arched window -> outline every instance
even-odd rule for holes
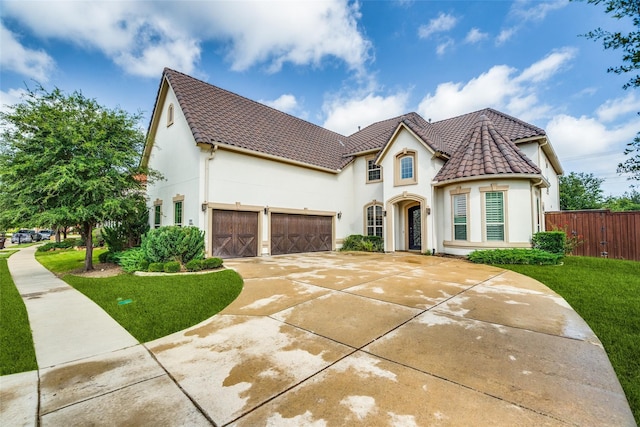
[[[174,106],[171,102],[171,104],[169,104],[167,112],[167,127],[172,125],[174,122]]]
[[[383,237],[383,218],[384,214],[382,206],[383,205],[375,203],[375,202],[371,204],[366,206],[365,211],[365,234],[369,236],[374,236]]]
[[[416,170],[417,162],[417,155],[415,151],[405,149],[396,155],[395,160],[395,170],[394,177],[396,186],[401,185],[408,185],[417,183],[417,168]]]

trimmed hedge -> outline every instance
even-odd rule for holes
[[[480,250],[472,252],[467,258],[474,263],[493,264],[520,264],[543,265],[557,265],[563,257],[560,255],[537,249],[496,249],[494,250]]]
[[[194,259],[186,263],[185,267],[188,271],[192,272],[199,271],[203,270],[203,261]]]
[[[144,251],[140,248],[133,248],[119,254],[117,258],[119,264],[125,272],[130,273],[137,271],[145,271],[148,266],[148,261],[145,256]]]
[[[223,260],[219,258],[215,257],[213,257],[202,260],[202,265],[203,269],[214,269],[219,268],[223,265]]]
[[[51,251],[57,249],[67,249],[72,248],[78,245],[78,240],[73,238],[69,238],[59,242],[48,242],[43,245],[38,247],[37,250],[39,252],[44,252]]]
[[[181,270],[181,266],[180,262],[176,261],[170,261],[164,264],[164,272],[167,273],[176,273],[180,271]]]
[[[384,252],[384,242],[382,238],[377,236],[350,235],[345,238],[342,246],[341,251],[355,251],[378,252]]]
[[[532,241],[533,248],[560,255],[564,255],[566,246],[566,234],[562,231],[552,231],[548,232],[539,232],[534,234]]]
[[[148,271],[151,272],[164,272],[165,264],[161,262],[153,262],[148,265]]]

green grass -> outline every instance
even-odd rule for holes
[[[6,249],[4,250],[0,250],[0,258],[7,258],[13,254],[14,253],[18,252],[18,250],[16,249]]]
[[[234,300],[240,294],[244,280],[233,270],[224,270],[207,274],[164,276],[137,276],[125,274],[107,278],[91,278],[69,275],[62,277],[65,281],[97,303],[136,338],[141,342],[151,341],[194,325],[216,314]]]
[[[1,257],[0,262],[0,375],[5,375],[38,369],[32,337],[25,305],[9,273],[6,257]]]
[[[613,367],[625,392],[637,423],[640,424],[640,262],[584,257],[565,257],[563,266],[501,265],[499,266],[531,277],[543,283],[563,297],[589,325],[604,345]]]
[[[36,252],[36,259],[50,271],[57,274],[66,273],[75,270],[80,269],[84,267],[85,250],[77,250],[72,248],[72,249],[59,250],[44,252]],[[94,248],[92,255],[93,263],[97,265],[99,254],[106,251],[106,248]]]

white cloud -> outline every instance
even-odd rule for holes
[[[615,148],[615,152],[622,153],[624,145],[632,140],[640,128],[640,117],[615,126],[608,126],[593,117],[583,116],[579,118],[567,115],[556,115],[547,125],[546,130],[557,152],[560,157],[584,156],[605,153]]]
[[[447,82],[438,85],[434,94],[428,93],[419,104],[418,111],[423,117],[429,117],[438,120],[455,116],[487,107],[491,107],[502,110],[519,118],[532,121],[543,117],[549,113],[551,107],[539,103],[539,97],[540,85],[562,70],[566,68],[575,55],[571,49],[560,49],[552,53],[541,60],[534,63],[519,74],[516,69],[505,65],[496,65],[487,71],[465,83],[461,82]]]
[[[52,58],[43,50],[35,50],[24,47],[13,32],[9,31],[3,24],[0,24],[0,45],[2,52],[0,56],[0,66],[5,69],[8,69],[43,83],[48,81],[49,74],[53,69],[55,64]]]
[[[371,45],[358,30],[357,25],[360,15],[358,4],[350,4],[345,0],[286,2],[255,1],[249,6],[243,2],[85,2],[67,1],[45,2],[3,2],[4,13],[26,27],[38,37],[44,39],[56,39],[75,44],[87,49],[97,49],[132,74],[156,77],[165,65],[191,74],[199,62],[204,43],[210,40],[226,42],[225,56],[234,70],[242,71],[259,64],[266,65],[271,72],[278,71],[284,63],[321,65],[321,61],[327,57],[336,58],[345,63],[349,69],[362,73],[369,56]]]
[[[465,38],[465,43],[472,44],[478,43],[479,42],[487,38],[488,38],[488,33],[483,33],[480,29],[473,27],[467,34]]]
[[[640,98],[638,98],[634,92],[630,92],[627,96],[610,100],[608,100],[597,109],[596,112],[598,119],[604,122],[610,122],[630,113],[636,113],[640,111]]]
[[[430,20],[428,24],[420,26],[418,32],[419,37],[423,39],[428,38],[435,33],[448,31],[454,28],[457,22],[457,18],[453,15],[447,14],[441,12],[438,17]]]
[[[517,31],[517,27],[510,27],[512,28],[503,29],[496,38],[496,43],[497,45],[501,45],[505,43],[513,37]]]
[[[441,43],[436,47],[436,51],[437,55],[441,56],[445,54],[448,49],[454,45],[454,43],[453,39],[448,38],[448,39]]]
[[[326,119],[322,126],[341,134],[345,135],[349,135],[357,131],[359,127],[363,128],[368,125],[378,121],[383,120],[406,113],[406,106],[408,98],[408,94],[403,92],[386,97],[381,96],[370,93],[364,97],[347,99],[338,99],[325,103],[323,109],[326,114]]]
[[[287,113],[292,114],[299,109],[297,100],[295,96],[291,94],[284,94],[276,99],[271,101],[267,100],[268,101],[262,100],[258,102],[260,102],[276,109]]]
[[[510,13],[517,19],[527,22],[535,22],[544,20],[546,18],[547,14],[555,10],[561,9],[569,4],[569,0],[538,1],[519,0],[513,3]]]
[[[502,30],[497,37],[495,41],[497,45],[501,45],[509,40],[519,31],[530,23],[539,22],[545,19],[550,12],[563,8],[569,4],[569,0],[536,1],[526,0],[518,0],[512,3],[509,15],[513,20],[517,21],[517,24]]]
[[[559,71],[569,63],[576,55],[576,50],[573,48],[561,48],[551,53],[541,60],[533,64],[522,72],[518,80],[525,81],[540,82],[548,79]]]
[[[27,92],[23,89],[9,89],[8,92],[0,91],[0,111],[7,111],[9,105],[10,106],[15,105],[21,102],[23,97]]]

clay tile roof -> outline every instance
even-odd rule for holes
[[[456,179],[473,177],[483,175],[510,174],[541,174],[540,169],[517,148],[515,144],[494,125],[487,115],[482,114],[477,117],[475,122],[461,142],[452,156],[437,174],[435,180],[441,182]]]
[[[433,123],[433,127],[437,130],[447,144],[447,148],[446,153],[452,155],[457,149],[459,144],[461,144],[470,127],[476,123],[480,116],[484,115],[490,120],[503,136],[511,141],[516,141],[520,139],[546,135],[544,130],[501,112],[490,108],[481,110],[452,118],[435,122]]]
[[[220,143],[334,170],[340,169],[351,160],[343,157],[347,137],[261,104],[176,71],[166,68],[164,75],[173,89],[196,142],[210,144]]]

